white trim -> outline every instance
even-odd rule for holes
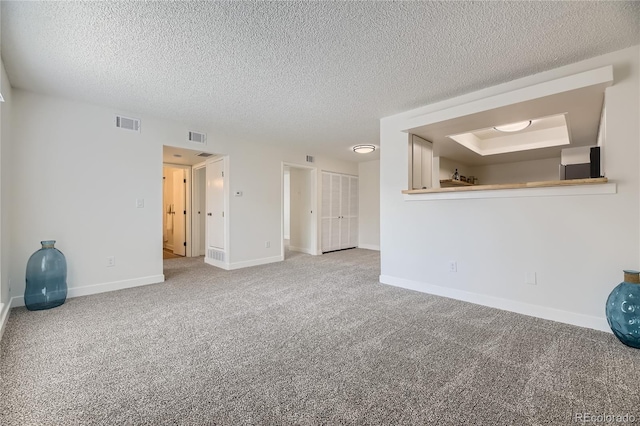
[[[11,306],[11,302],[7,304],[0,303],[0,339],[1,341],[5,328],[6,324],[8,320]]]
[[[156,275],[125,280],[103,283],[79,287],[72,287],[68,289],[67,298],[72,298],[125,289],[148,285],[161,283],[165,281],[164,274]],[[24,296],[14,296],[11,300],[11,308],[25,305],[24,300]]]
[[[407,279],[384,275],[380,275],[379,280],[381,283],[412,290],[486,306],[544,319],[573,325],[597,330],[607,332],[611,332],[605,317],[592,316],[521,302],[449,288]]]
[[[364,244],[360,244],[359,243],[358,248],[372,250],[376,251],[380,251],[380,246],[378,245]]]
[[[538,197],[551,196],[590,195],[617,194],[617,184],[612,182],[587,185],[563,186],[553,187],[527,188],[472,191],[463,191],[441,192],[414,194],[403,194],[404,200],[409,201],[446,200],[457,199],[477,199],[500,198]]]
[[[309,254],[310,255],[316,255],[316,254],[312,249],[308,248],[302,248],[289,246],[289,250],[292,251]]]
[[[229,264],[229,269],[232,270],[255,266],[271,263],[279,262],[284,260],[284,257],[279,255],[280,256],[274,256],[270,257],[238,262],[232,263]]]

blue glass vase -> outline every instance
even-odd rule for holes
[[[41,242],[42,248],[32,254],[27,263],[26,276],[26,285],[24,299],[26,308],[33,311],[53,308],[61,305],[65,302],[67,294],[67,285],[66,281],[67,271],[67,266],[65,256],[59,250],[54,247],[55,241],[50,240]]]
[[[640,271],[624,270],[624,281],[614,288],[607,299],[606,310],[606,315],[608,323],[614,334],[621,342],[628,346],[635,348],[640,348]]]

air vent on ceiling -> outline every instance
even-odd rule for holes
[[[203,133],[195,132],[191,132],[191,130],[188,134],[188,140],[193,142],[200,143],[204,144],[206,140],[206,135]]]
[[[213,156],[213,154],[202,152],[196,155],[199,157],[208,158],[208,157]]]
[[[313,156],[307,155],[306,158],[306,162],[312,163],[314,162],[314,158]]]
[[[140,133],[140,125],[141,123],[139,119],[125,117],[116,115],[116,127],[128,130],[132,130]]]

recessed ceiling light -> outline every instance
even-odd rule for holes
[[[181,158],[183,156],[180,154],[173,154],[173,156],[177,158]]]
[[[495,126],[494,129],[501,132],[515,132],[523,130],[528,127],[532,124],[532,123],[531,119],[526,121],[518,122],[499,126]]]
[[[376,148],[374,145],[357,145],[352,148],[354,152],[362,154],[374,152]]]

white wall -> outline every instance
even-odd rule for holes
[[[560,158],[552,158],[550,159],[534,160],[490,165],[484,166],[477,166],[469,168],[469,174],[479,178],[479,183],[484,185],[495,184],[529,182],[560,180],[559,168],[560,164]]]
[[[304,165],[305,155],[316,153],[284,148],[266,141],[248,141],[217,133],[215,127],[197,126],[209,134],[207,147],[184,140],[190,125],[145,116],[134,111],[125,111],[40,95],[14,89],[14,151],[11,159],[13,196],[10,213],[14,215],[11,224],[11,259],[10,274],[14,281],[10,296],[19,297],[24,293],[24,269],[28,258],[43,239],[55,239],[67,258],[70,294],[86,294],[89,290],[76,290],[103,283],[102,290],[162,281],[162,146],[167,145],[229,155],[229,178],[230,192],[243,191],[243,197],[230,197],[228,211],[230,234],[229,259],[232,266],[242,266],[251,262],[281,258],[282,220],[282,162]],[[357,164],[316,156],[317,169],[357,174]],[[116,129],[113,123],[115,113],[142,118],[141,133]],[[106,256],[116,256],[116,266],[111,268],[105,266]],[[145,198],[145,209],[136,209],[135,198]],[[271,241],[270,249],[265,247],[265,241]]]
[[[639,120],[639,50],[638,46],[479,91],[381,120],[381,216],[382,282],[476,302],[557,320],[605,330],[604,307],[608,294],[622,278],[622,268],[637,268],[640,261],[640,187],[638,165],[640,139]],[[407,157],[408,135],[400,130],[409,118],[610,64],[614,67],[614,85],[607,89],[605,164],[608,178],[617,184],[617,194],[501,198],[406,201],[401,192],[407,185],[408,166]],[[524,285],[525,272],[537,272],[537,285]],[[458,273],[449,272],[449,261],[457,261]]]
[[[291,168],[290,175],[290,250],[299,251],[311,254],[313,249],[312,244],[312,228],[313,223],[311,214],[312,208],[311,188],[312,182],[311,172],[309,169]]]
[[[5,103],[0,103],[0,337],[2,336],[4,321],[8,312],[10,295],[9,291],[10,241],[10,227],[9,219],[10,193],[12,180],[9,174],[11,158],[10,154],[11,138],[11,117],[13,100],[12,91],[4,66],[0,59],[0,72],[1,76],[0,85],[0,91],[5,99]]]
[[[290,217],[291,210],[291,206],[290,202],[291,198],[290,173],[290,169],[284,169],[284,193],[283,207],[284,221],[284,239],[290,239],[290,225],[291,215]]]
[[[375,250],[380,250],[380,160],[364,162],[359,163],[359,177],[358,181],[359,185],[359,217],[358,221],[359,231],[358,239],[359,239],[358,247]]]

